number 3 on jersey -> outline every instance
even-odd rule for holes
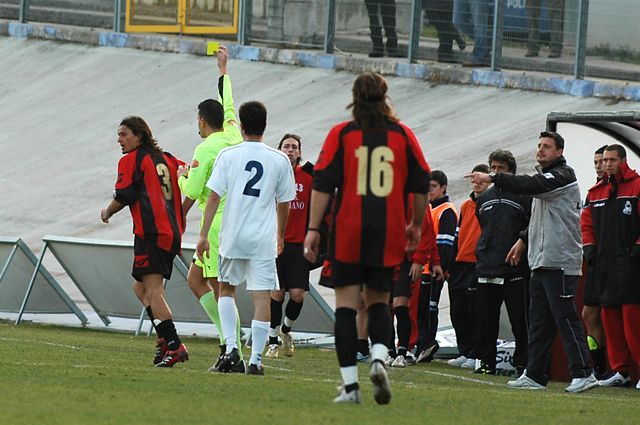
[[[363,196],[368,194],[369,192],[378,197],[386,197],[393,191],[394,172],[391,163],[394,159],[394,153],[388,146],[379,146],[372,149],[369,155],[369,146],[360,146],[355,152],[358,162],[357,194]]]
[[[246,184],[243,191],[243,195],[258,197],[260,193],[260,189],[254,188],[255,184],[257,184],[262,177],[264,171],[263,166],[260,162],[256,161],[249,161],[245,167],[245,171],[252,173],[254,169],[256,172]]]

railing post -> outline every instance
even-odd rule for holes
[[[19,17],[20,24],[21,23],[26,23],[28,18],[29,0],[20,0]]]
[[[114,3],[113,10],[113,31],[116,32],[122,32],[121,29],[121,0],[114,0],[113,5]]]
[[[334,50],[335,36],[335,0],[326,0],[326,10],[325,21],[326,25],[325,29],[324,48],[324,54],[332,54]]]
[[[240,0],[240,9],[238,27],[238,44],[243,45],[249,45],[249,39],[251,27],[252,7],[252,0]]]
[[[408,49],[407,56],[409,63],[416,63],[417,61],[416,57],[418,52],[419,47],[420,35],[422,24],[422,0],[413,0],[413,5],[411,15],[411,23],[409,43]]]
[[[576,52],[574,72],[574,79],[583,79],[585,72],[586,45],[587,37],[589,0],[579,0],[578,9],[576,39]]]
[[[499,71],[499,67],[501,62],[502,56],[503,27],[504,19],[504,0],[495,0],[494,5],[494,15],[493,22],[492,43],[491,66],[491,71]]]

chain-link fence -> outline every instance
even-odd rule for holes
[[[54,15],[45,13],[44,9],[84,9],[85,21],[107,28],[110,21],[118,31],[112,10],[128,12],[131,25],[176,25],[174,32],[198,33],[198,28],[213,28],[234,24],[226,34],[236,33],[239,43],[302,49],[321,49],[328,53],[349,54],[377,57],[392,57],[411,62],[430,60],[453,65],[546,72],[572,75],[576,77],[615,78],[634,81],[640,80],[640,1],[636,0],[129,0],[0,0],[0,17],[49,22]],[[97,24],[91,13],[100,15],[103,23]],[[197,29],[185,32],[184,25]]]

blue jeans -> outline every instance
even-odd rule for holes
[[[458,30],[474,38],[474,48],[472,53],[472,57],[474,61],[482,62],[488,60],[490,52],[490,40],[488,20],[492,13],[491,0],[454,0],[453,17],[453,22]]]

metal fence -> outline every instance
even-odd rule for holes
[[[271,46],[305,49],[322,49],[325,53],[362,54],[372,57],[393,57],[413,63],[423,59],[466,66],[546,72],[557,74],[570,74],[579,79],[586,77],[613,78],[635,81],[640,80],[640,2],[636,0],[240,0],[237,41],[242,44],[256,43]],[[134,0],[146,4],[146,8],[171,9],[182,3],[193,10],[214,7],[222,0]],[[0,0],[0,2],[19,2],[19,19],[23,22],[30,18],[29,3],[47,3],[47,0]],[[113,3],[112,10],[124,12],[126,0],[82,0],[86,3]],[[115,13],[112,28],[118,32],[124,28]],[[60,3],[66,0],[49,0]]]

